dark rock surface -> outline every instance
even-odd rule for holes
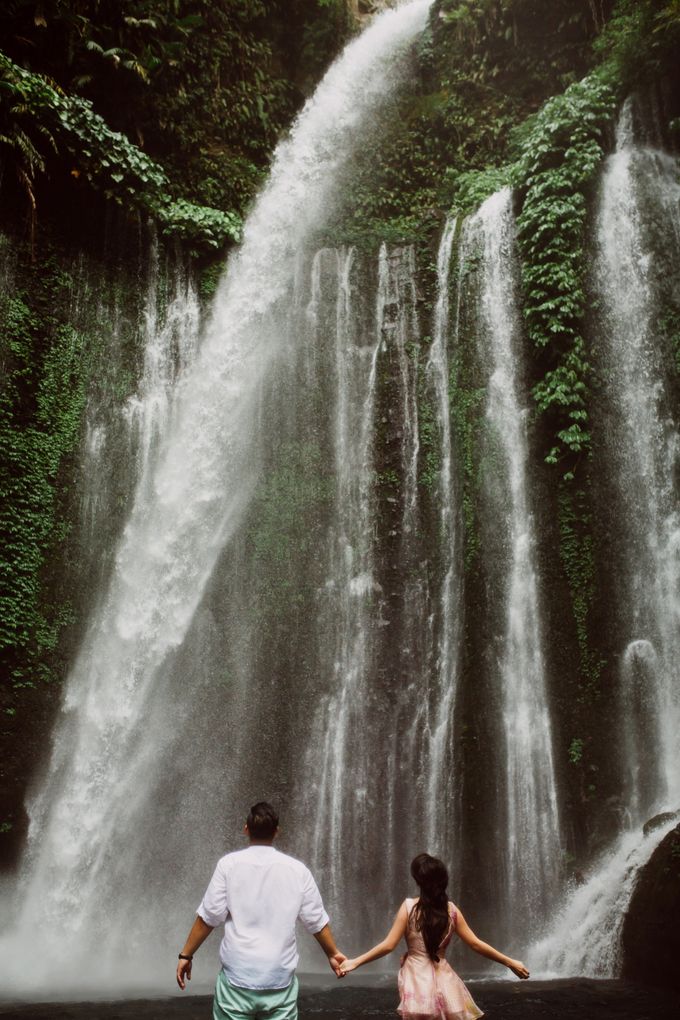
[[[643,835],[646,836],[656,829],[664,825],[668,822],[676,818],[680,817],[680,811],[670,811],[657,814],[646,822],[643,827]]]
[[[621,981],[600,981],[575,979],[549,982],[483,982],[471,984],[470,990],[489,1020],[675,1020],[680,1014],[680,994],[668,989],[652,989]],[[0,1016],[5,1020],[211,1020],[211,996],[177,996],[165,998],[73,1003],[0,1003]],[[365,1017],[396,1018],[397,994],[393,984],[370,988],[344,983],[341,987],[302,990],[300,996],[300,1020],[358,1020]]]
[[[623,954],[623,973],[626,978],[680,989],[680,823],[661,842],[639,875],[624,923],[622,938]]]

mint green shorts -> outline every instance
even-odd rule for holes
[[[231,984],[221,970],[217,979],[213,1004],[213,1020],[244,1020],[249,1017],[258,1020],[298,1020],[297,998],[298,994],[298,982],[295,976],[287,987],[280,989],[251,989],[239,987]]]

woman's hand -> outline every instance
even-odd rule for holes
[[[354,970],[357,969],[358,965],[355,959],[347,959],[342,962],[340,968],[340,972],[339,976],[344,976]]]
[[[529,971],[521,961],[515,960],[511,960],[507,965],[518,978],[523,979],[527,979],[530,975]]]

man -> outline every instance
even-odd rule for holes
[[[196,919],[179,957],[176,977],[182,991],[190,978],[193,955],[214,928],[224,923],[224,935],[220,947],[221,970],[217,980],[213,1008],[213,1020],[242,1020],[247,1017],[275,1020],[298,1020],[297,999],[298,986],[295,970],[299,958],[296,945],[295,926],[298,919],[320,944],[337,976],[346,957],[336,947],[318,888],[309,870],[303,863],[274,849],[273,842],[278,832],[278,814],[270,804],[261,801],[251,808],[244,829],[250,841],[246,849],[227,854],[220,859],[198,910]]]

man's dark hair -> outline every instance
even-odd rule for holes
[[[259,802],[251,807],[247,819],[247,825],[250,837],[259,840],[268,840],[273,839],[279,822],[278,814],[272,805],[266,802]]]

